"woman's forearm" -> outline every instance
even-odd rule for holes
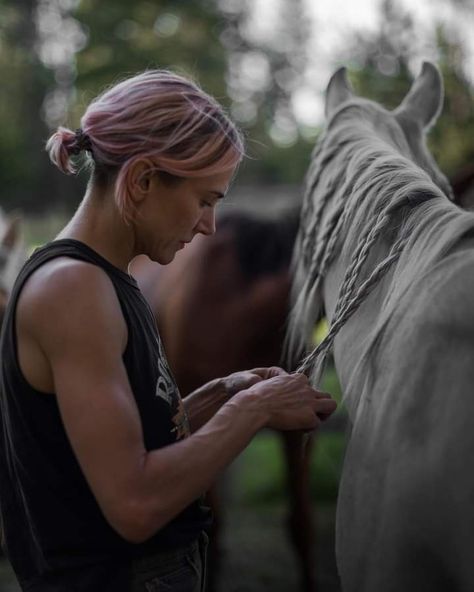
[[[229,399],[229,394],[224,379],[219,378],[207,383],[194,391],[184,398],[184,405],[189,419],[191,432],[194,433],[212,418],[215,414]]]

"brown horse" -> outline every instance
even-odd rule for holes
[[[474,209],[474,164],[467,164],[450,179],[450,183],[452,187],[454,196],[454,201],[461,207],[465,209],[472,210]]]
[[[171,265],[163,267],[144,258],[138,258],[133,263],[132,272],[155,313],[168,358],[183,396],[210,380],[243,369],[280,363],[286,318],[288,313],[290,280],[289,266],[298,223],[298,214],[294,210],[275,219],[252,216],[241,212],[228,213],[219,220],[217,233],[211,237],[199,236],[179,254]],[[309,490],[309,448],[303,457],[299,436],[281,432],[288,470],[289,497],[291,504],[288,524],[290,535],[300,561],[303,589],[308,592],[314,590],[314,541]],[[216,519],[209,556],[210,586],[215,585],[218,567],[220,514],[215,491],[210,496]]]

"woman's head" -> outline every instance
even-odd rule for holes
[[[125,218],[129,217],[132,204],[127,186],[127,178],[137,161],[145,160],[168,178],[197,178],[216,174],[235,168],[241,160],[244,150],[242,136],[217,102],[194,83],[183,77],[165,70],[151,70],[125,80],[110,88],[93,100],[81,119],[81,128],[75,132],[61,127],[49,140],[46,147],[53,162],[65,173],[75,173],[75,168],[70,159],[82,150],[88,151],[93,168],[93,182],[102,185],[114,183],[117,206]]]

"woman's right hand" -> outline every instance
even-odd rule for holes
[[[256,408],[264,414],[265,420],[264,426],[280,430],[299,430],[310,431],[316,428],[336,410],[337,404],[328,394],[315,389],[310,385],[307,377],[301,373],[287,374],[281,368],[277,374],[273,368],[275,376],[258,382],[235,397],[246,399],[244,404]]]

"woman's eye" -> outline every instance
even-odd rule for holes
[[[208,202],[209,201],[202,200],[201,203],[201,207],[212,207],[212,203]]]

